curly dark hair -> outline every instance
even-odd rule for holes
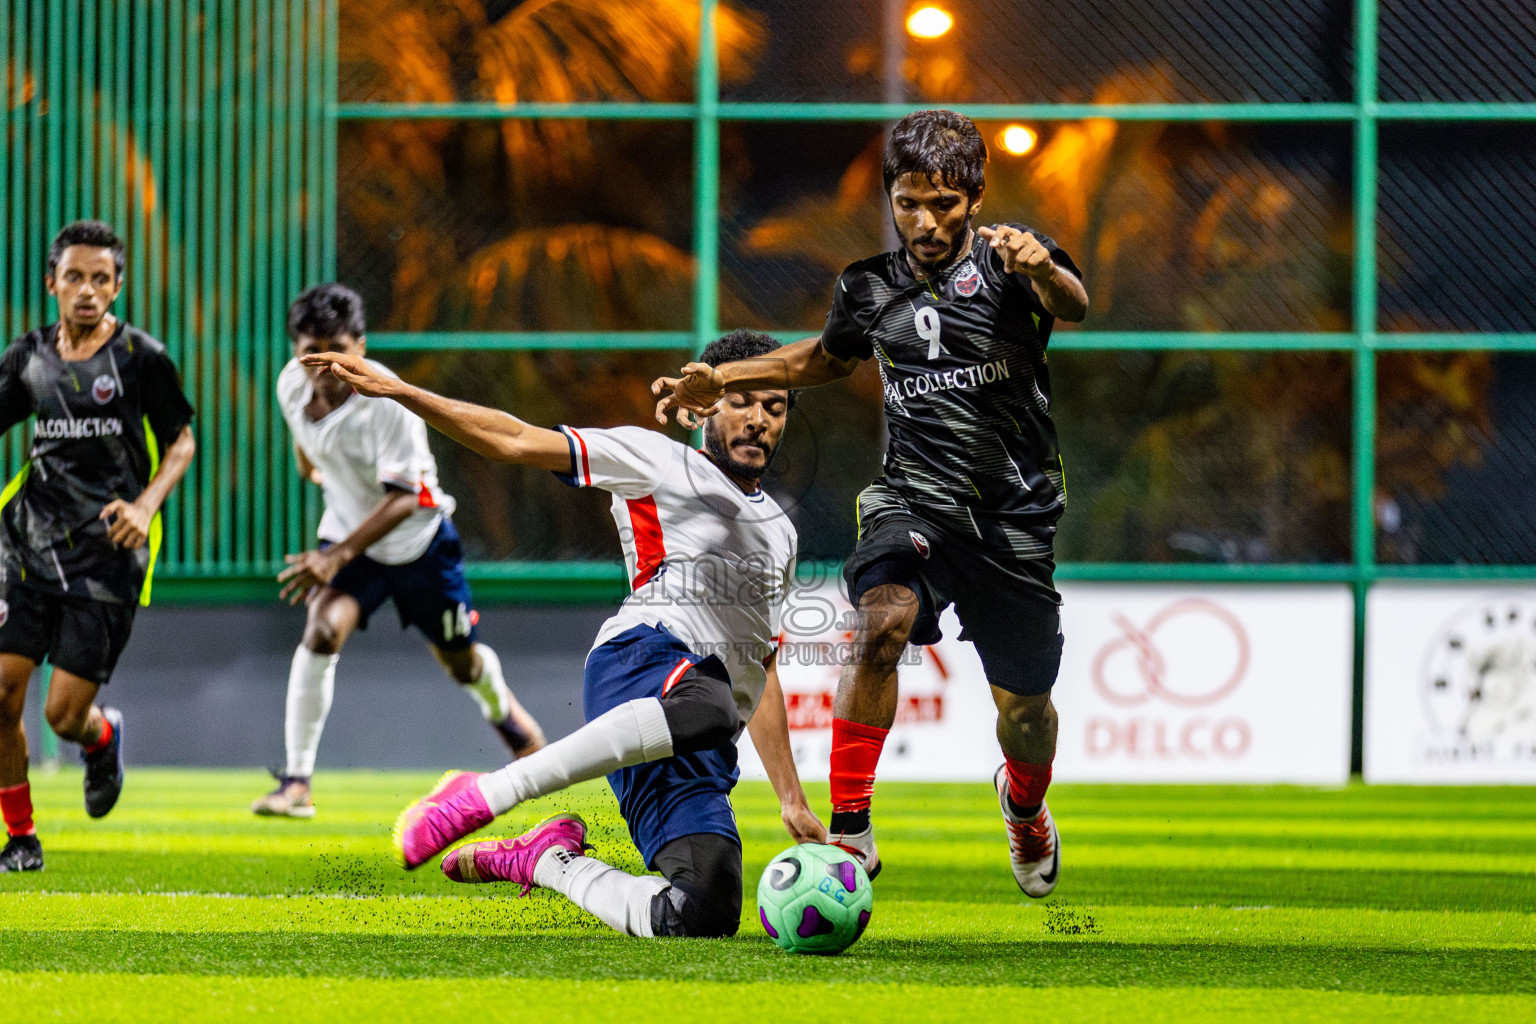
[[[116,276],[119,280],[123,277],[126,261],[124,244],[111,225],[99,220],[81,220],[70,223],[60,230],[51,243],[47,255],[46,272],[49,277],[55,276],[58,264],[65,250],[72,246],[79,245],[109,249],[112,253]]]
[[[364,305],[360,295],[346,286],[336,283],[326,283],[308,289],[291,303],[287,321],[287,331],[291,340],[297,341],[300,335],[330,339],[345,333],[356,339],[364,336],[366,332]]]
[[[764,333],[744,328],[738,328],[708,344],[697,360],[715,368],[724,363],[761,357],[782,347],[776,339]],[[793,408],[799,397],[799,390],[791,390],[788,396],[789,407]]]
[[[892,129],[885,146],[883,158],[884,187],[888,196],[895,182],[909,174],[925,175],[936,185],[942,185],[964,192],[972,204],[980,197],[985,183],[984,167],[988,159],[988,148],[972,119],[953,111],[936,109],[913,112],[903,117]]]

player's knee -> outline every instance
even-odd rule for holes
[[[663,696],[661,703],[671,734],[674,754],[713,749],[731,741],[735,737],[739,721],[729,682],[694,668],[687,673]]]
[[[90,713],[90,705],[81,708],[68,704],[50,704],[45,707],[45,716],[52,731],[63,739],[72,740],[79,736],[84,729]]]
[[[859,661],[869,664],[894,666],[898,664],[907,644],[917,612],[916,601],[899,596],[881,595],[880,591],[898,592],[902,595],[910,595],[912,591],[894,587],[881,587],[872,592],[860,603],[860,623],[854,640]]]
[[[658,936],[704,938],[723,938],[735,936],[740,926],[741,898],[739,888],[733,896],[727,893],[702,893],[675,884],[657,896],[653,912],[653,933]]]
[[[1031,696],[1009,694],[998,702],[999,715],[1008,725],[1019,731],[1028,731],[1045,727],[1056,715],[1049,693]]]
[[[314,654],[331,655],[339,653],[346,638],[335,624],[322,617],[311,617],[306,624],[302,640],[303,646]]]

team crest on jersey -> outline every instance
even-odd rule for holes
[[[975,295],[981,286],[981,277],[975,264],[968,258],[957,270],[955,278],[955,289],[960,296],[969,297]]]
[[[909,536],[919,554],[926,559],[930,556],[930,546],[926,537],[922,534],[916,531],[909,531]]]
[[[111,401],[117,394],[117,382],[111,374],[102,374],[93,381],[92,388],[92,395],[97,404],[104,405]]]

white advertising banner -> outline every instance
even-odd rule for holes
[[[1373,587],[1367,602],[1368,641],[1364,714],[1364,773],[1367,781],[1382,783],[1536,783],[1536,588],[1398,584]]]
[[[1060,781],[1342,783],[1348,778],[1353,615],[1350,593],[1344,586],[1200,586],[1069,583],[1062,584],[1065,652],[1054,699],[1061,720],[1054,777]],[[909,648],[902,668],[897,720],[883,752],[878,777],[889,780],[990,780],[1002,757],[995,735],[996,711],[974,647],[957,640],[959,624],[951,610],[942,617],[944,639],[932,648]],[[848,606],[833,580],[793,595],[779,662],[797,765],[804,779],[826,779],[831,745],[832,698],[850,640]],[[764,778],[760,761],[744,735],[741,752],[743,777]]]

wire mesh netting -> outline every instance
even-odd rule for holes
[[[1350,301],[1349,136],[1343,128],[1092,121],[1037,125],[1039,144],[1025,157],[1012,156],[996,144],[1005,124],[983,121],[979,126],[994,148],[980,222],[1019,221],[1046,231],[1087,270],[1095,330],[1348,330]],[[726,198],[722,206],[722,310],[742,322],[777,328],[817,329],[823,323],[835,274],[853,260],[894,246],[880,175],[880,127],[866,124],[755,124],[730,126],[724,137]]]
[[[960,0],[942,5],[953,15],[953,28],[936,39],[913,38],[902,27],[910,6],[903,0],[849,0],[835,4],[803,0],[748,0],[764,27],[765,44],[749,78],[724,92],[727,99],[1019,102],[1081,101],[1146,102],[1323,101],[1349,99],[1352,55],[1352,5],[1345,0],[1104,0],[1092,3],[1052,3],[1045,0]]]
[[[1051,356],[1052,410],[1058,424],[1068,487],[1068,510],[1061,523],[1057,555],[1067,561],[1268,563],[1273,562],[1342,562],[1350,557],[1349,525],[1350,393],[1352,377],[1348,357],[1340,353],[1193,352],[1061,352]]]
[[[1381,4],[1379,11],[1379,91],[1382,99],[1405,101],[1536,101],[1536,14],[1529,0],[1413,0]]]
[[[519,3],[490,0],[339,0],[338,96],[344,102],[448,102],[458,100],[490,100],[495,102],[629,100],[684,102],[693,99],[699,23],[698,0],[562,0],[556,3]],[[727,79],[745,74],[748,61],[761,44],[755,19],[724,6],[717,19],[722,73]]]
[[[1530,242],[1536,235],[1536,151],[1530,146],[1531,130],[1510,124],[1446,127],[1443,125],[1390,125],[1383,129],[1379,201],[1380,317],[1386,330],[1536,331],[1536,252]]]
[[[692,125],[687,122],[596,122],[559,119],[534,122],[438,121],[368,121],[345,126],[339,140],[338,263],[341,277],[364,295],[374,330],[656,330],[689,328],[694,267],[691,252]]]
[[[1484,352],[1383,353],[1379,358],[1378,463],[1376,509],[1378,535],[1377,558],[1386,564],[1536,564],[1536,489],[1531,486],[1536,455],[1536,354],[1492,354]]]

